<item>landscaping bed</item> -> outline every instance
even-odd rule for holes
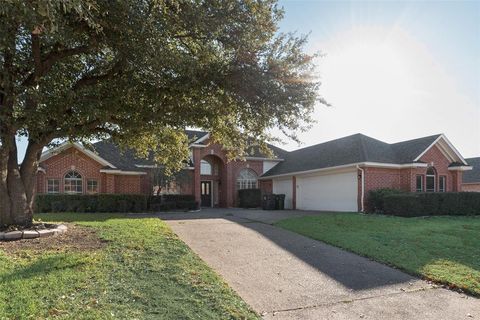
[[[158,218],[131,218],[118,214],[85,214],[67,213],[63,214],[44,214],[38,215],[43,221],[68,223],[69,232],[56,237],[3,243],[0,246],[0,315],[6,319],[45,318],[106,319],[257,319],[258,317],[238,295],[226,285],[224,281],[207,266]]]
[[[464,291],[473,295],[480,296],[480,217],[444,217],[410,218],[344,213],[327,213],[322,215],[294,218],[279,221],[275,225],[314,239],[319,240],[387,264],[432,281],[443,284],[451,288]]]

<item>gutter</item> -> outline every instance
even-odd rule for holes
[[[286,173],[282,174],[267,176],[263,176],[259,177],[259,180],[266,180],[274,178],[285,177],[296,175],[309,174],[320,172],[331,171],[339,170],[349,168],[355,168],[359,166],[366,167],[388,168],[393,169],[419,168],[425,168],[429,165],[425,163],[418,163],[396,164],[387,163],[371,162],[360,162],[358,163],[354,163],[343,165],[336,166],[332,167],[328,167],[303,171],[299,171]]]
[[[361,212],[364,212],[364,198],[365,184],[364,169],[357,165],[357,169],[360,170],[361,174]]]

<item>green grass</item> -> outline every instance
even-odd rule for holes
[[[38,216],[44,221],[68,221],[97,230],[100,237],[108,241],[107,245],[102,249],[86,251],[45,251],[40,254],[25,249],[13,254],[0,251],[0,319],[42,319],[46,318],[79,319],[257,319],[257,315],[204,263],[159,219],[133,219],[118,215],[94,214],[51,214]]]
[[[409,273],[462,289],[474,295],[480,295],[480,217],[449,217],[407,218],[341,213],[331,213],[322,215],[288,219],[277,222],[276,225],[314,239],[320,240],[387,264],[392,265]]]

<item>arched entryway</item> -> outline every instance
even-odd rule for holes
[[[225,205],[226,184],[224,180],[225,175],[224,170],[225,165],[222,159],[215,155],[207,155],[201,159],[200,166],[200,201],[202,207],[224,207]]]

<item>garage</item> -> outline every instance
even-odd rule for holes
[[[273,180],[273,193],[276,194],[285,194],[285,209],[291,209],[293,208],[292,203],[292,192],[293,188],[292,179],[290,176],[289,178],[283,179],[278,179]]]
[[[357,173],[356,170],[341,173],[304,176],[297,176],[296,207],[301,210],[320,210],[343,211],[358,211],[358,206],[357,202],[358,190]]]

